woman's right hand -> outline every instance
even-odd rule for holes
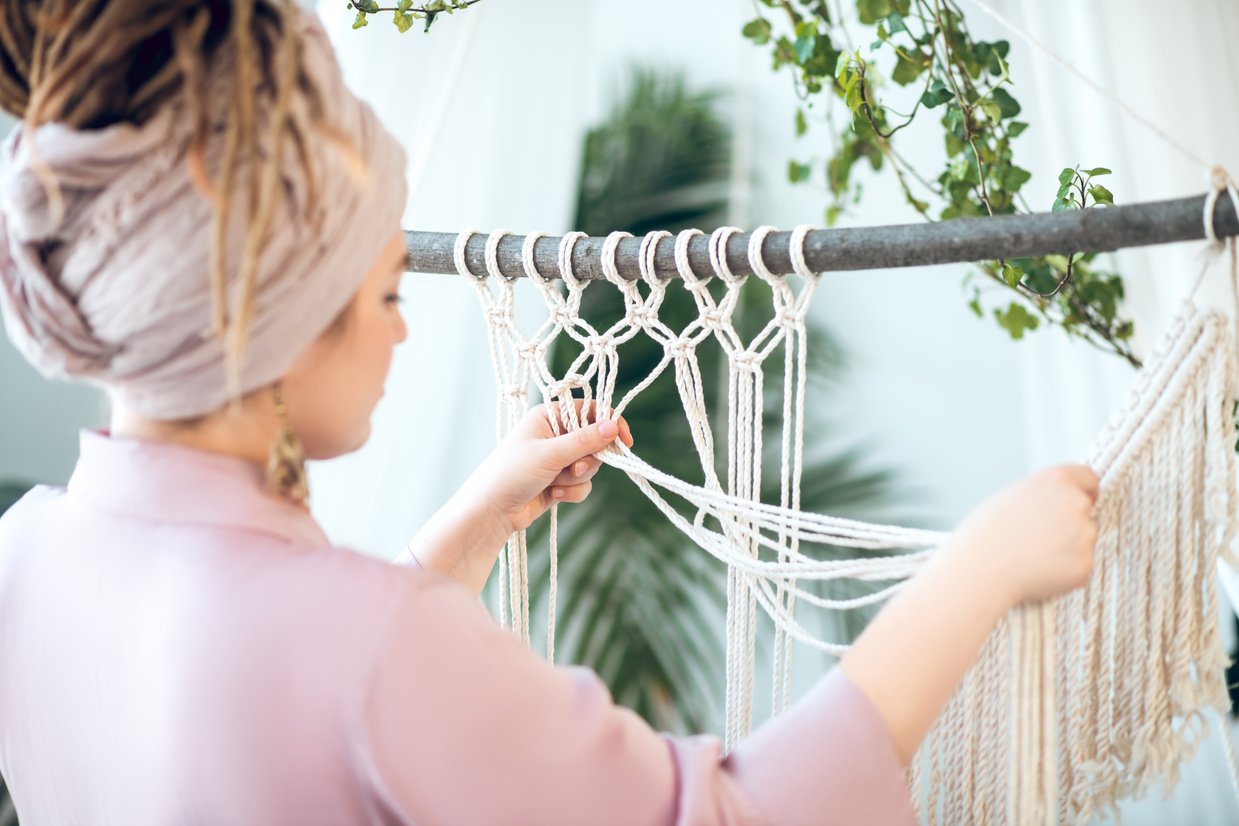
[[[1092,572],[1097,526],[1092,514],[1099,490],[1099,478],[1090,468],[1080,465],[1062,465],[1042,470],[996,493],[972,510],[958,526],[947,545],[955,552],[969,556],[966,565],[979,567],[1007,596],[1011,605],[1051,598],[1084,585]]]

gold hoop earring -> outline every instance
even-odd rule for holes
[[[276,439],[270,449],[267,468],[267,480],[270,491],[308,511],[308,484],[303,447],[288,423],[288,408],[281,395],[279,382],[273,386],[275,411],[279,420],[279,428]]]

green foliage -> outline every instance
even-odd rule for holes
[[[415,7],[412,0],[400,0],[395,7],[382,7],[374,0],[353,0],[346,5],[349,10],[356,9],[357,13],[352,29],[359,29],[369,24],[368,16],[382,12],[393,11],[393,23],[401,33],[409,31],[417,19],[423,21],[423,32],[428,32],[439,15],[445,13],[451,15],[456,11],[473,5],[481,0],[429,0],[419,7]]]
[[[845,26],[824,0],[755,0],[758,15],[741,29],[747,39],[770,50],[773,69],[791,69],[801,103],[795,114],[796,136],[813,136],[809,113],[846,112],[842,127],[833,131],[831,152],[813,163],[789,163],[789,180],[800,183],[815,178],[815,165],[822,170],[831,199],[824,216],[828,226],[861,197],[857,171],[864,165],[874,171],[891,168],[909,203],[927,221],[1030,211],[1021,193],[1032,174],[1015,164],[1012,143],[1028,126],[1014,93],[1007,61],[1009,42],[974,40],[956,0],[854,0],[857,21],[872,37],[868,45],[857,47],[850,38],[857,26]],[[991,286],[1015,293],[1020,312],[996,308],[992,316],[1016,339],[1046,321],[1136,363],[1128,344],[1132,324],[1116,314],[1123,283],[1118,275],[1093,269],[1090,256],[1075,253],[1059,268],[1052,256],[1015,262],[997,261],[980,265]],[[934,176],[915,169],[895,151],[896,136],[923,111],[934,111],[943,136],[943,168]],[[1091,180],[1111,172],[1100,168],[1071,171],[1051,208],[1055,211],[1113,205],[1111,190]],[[973,284],[970,306],[982,316],[980,286]]]
[[[595,477],[592,495],[585,503],[560,509],[558,660],[593,666],[609,686],[616,701],[637,711],[658,729],[682,732],[698,732],[716,718],[723,674],[724,569],[673,526],[625,476],[605,468]],[[681,77],[640,69],[633,74],[627,92],[605,122],[590,131],[585,141],[574,226],[594,236],[621,229],[639,235],[655,229],[712,228],[725,222],[732,137],[716,111],[718,95],[687,90]],[[638,395],[624,413],[634,432],[637,453],[672,475],[701,483],[703,476],[673,377],[669,371]],[[859,470],[858,453],[832,453],[816,447],[810,430],[801,500],[805,509],[860,514],[888,485],[885,474]],[[619,397],[649,373],[664,355],[660,343],[639,335],[620,347]],[[590,288],[583,295],[580,316],[599,330],[624,316],[622,297],[614,288]],[[821,329],[813,329],[809,410],[822,409],[824,377],[840,360]],[[769,288],[752,278],[742,294],[737,320],[741,335],[753,335],[770,314]],[[673,330],[685,328],[699,314],[687,291],[671,287],[659,315]],[[530,559],[531,602],[539,615],[546,609],[547,556],[535,552]],[[697,353],[708,388],[714,389],[726,366],[718,345],[706,342]],[[777,455],[766,455],[765,500],[779,502]],[[578,351],[570,345],[556,347],[551,357],[551,371],[562,374]],[[708,400],[711,422],[725,424],[725,400],[718,396]],[[530,531],[531,547],[545,547],[547,522],[540,520]],[[766,401],[770,422],[781,416],[781,402],[772,394]],[[776,395],[782,393],[782,383],[771,376],[766,384]],[[859,614],[845,631],[857,630],[866,618]]]

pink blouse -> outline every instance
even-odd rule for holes
[[[333,547],[310,516],[262,492],[262,469],[236,458],[83,430],[80,460],[66,488],[37,487],[0,520],[0,766],[24,824],[559,824],[912,823],[911,802],[890,736],[869,701],[836,669],[800,704],[758,730],[724,760],[714,736],[678,739],[655,734],[636,714],[613,705],[605,686],[587,669],[549,666],[495,624],[462,586],[439,576]]]

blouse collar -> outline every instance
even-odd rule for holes
[[[238,457],[204,451],[171,443],[112,436],[107,430],[80,430],[80,455],[67,487],[69,495],[104,511],[150,521],[241,529],[274,536],[286,541],[323,545],[331,543],[310,514],[266,491],[263,468]]]

